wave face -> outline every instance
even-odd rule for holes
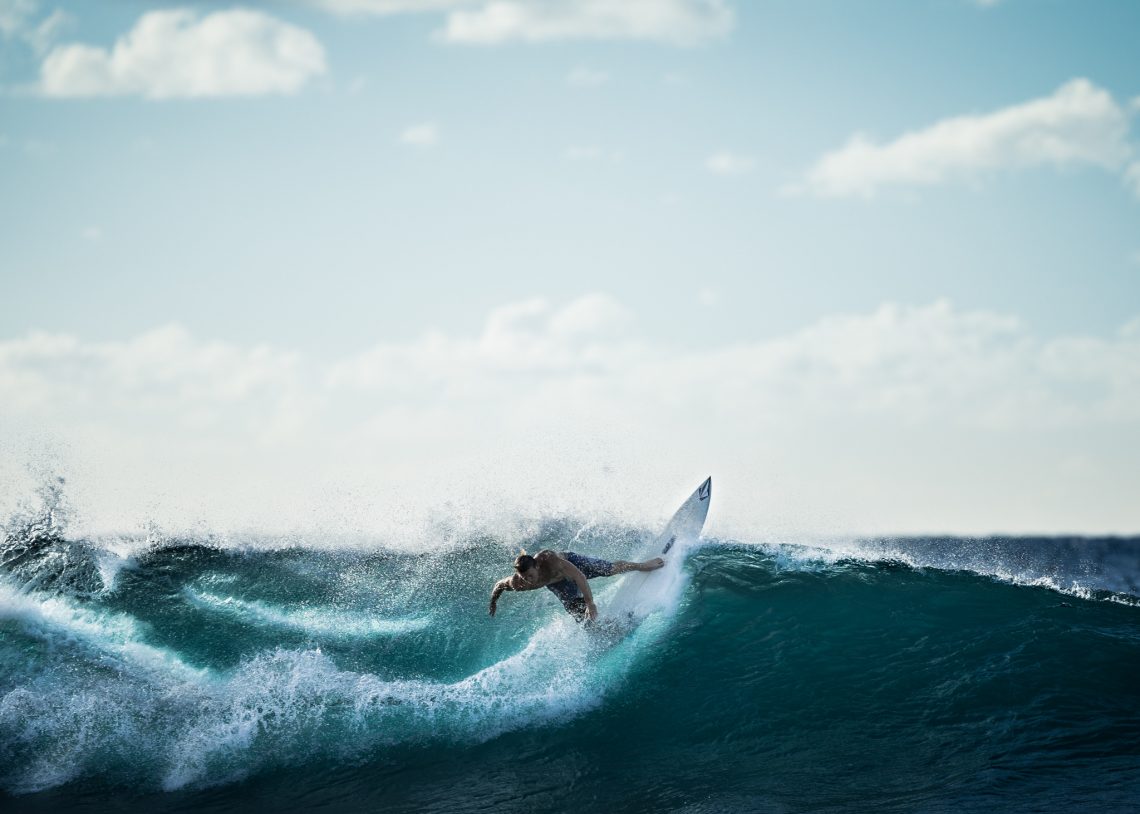
[[[118,810],[237,810],[254,802],[284,810],[441,810],[790,811],[1135,810],[1140,796],[1140,540],[881,540],[801,546],[713,540],[687,553],[687,582],[665,610],[625,637],[599,636],[575,625],[548,591],[504,595],[496,619],[486,616],[489,588],[507,571],[515,550],[491,536],[472,538],[450,549],[417,554],[383,548],[328,550],[266,539],[235,549],[200,540],[135,541],[132,555],[116,557],[105,542],[71,540],[42,523],[9,530],[0,551],[0,786],[8,810],[87,810],[112,797]],[[546,520],[523,543],[529,549],[566,547],[607,558],[631,557],[651,537],[645,530]],[[595,582],[601,607],[615,580]]]

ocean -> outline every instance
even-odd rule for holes
[[[549,591],[504,594],[494,619],[487,612],[490,589],[509,569],[517,548],[571,550],[612,559],[636,556],[652,541],[654,530],[568,517],[521,518],[522,535],[475,532],[415,551],[374,538],[338,543],[295,536],[144,533],[88,540],[70,535],[49,513],[9,520],[0,549],[0,804],[3,811],[225,812],[242,810],[380,812],[787,812],[1140,811],[1140,538],[916,538],[795,541],[710,538],[685,552],[684,579],[664,609],[624,636],[604,636],[575,624]],[[592,582],[602,609],[618,578]]]

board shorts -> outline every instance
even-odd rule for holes
[[[586,600],[573,580],[567,578],[545,586],[560,599],[567,611],[580,622],[586,617]],[[588,580],[597,577],[613,576],[613,563],[599,558],[590,557],[567,551],[560,555],[577,567]]]

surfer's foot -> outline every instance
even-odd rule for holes
[[[659,557],[638,564],[638,570],[643,571],[649,571],[656,570],[664,566],[664,560]]]

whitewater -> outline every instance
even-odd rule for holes
[[[508,572],[518,547],[577,551],[612,559],[636,557],[660,529],[567,515],[519,517],[512,534],[477,528],[417,551],[379,537],[343,544],[302,536],[137,533],[95,538],[71,535],[49,504],[9,519],[0,544],[0,800],[7,811],[68,811],[113,806],[120,811],[235,811],[256,803],[279,810],[398,811],[962,811],[1137,810],[1140,786],[1140,540],[1132,538],[928,538],[783,540],[707,539],[685,552],[684,576],[662,609],[625,638],[601,637],[575,624],[548,591],[504,595],[494,620],[486,614],[490,587]],[[617,579],[594,581],[600,608]]]

